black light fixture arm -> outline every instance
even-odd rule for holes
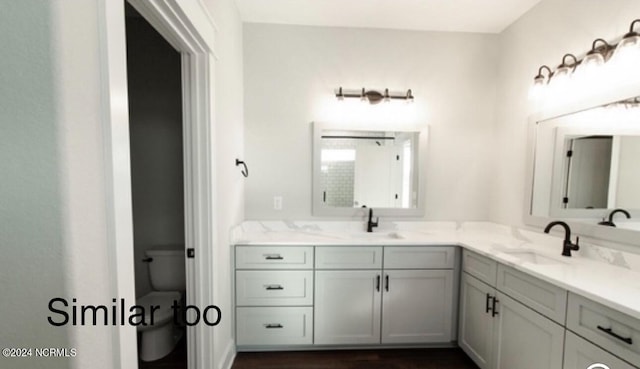
[[[605,40],[601,38],[598,38],[593,41],[591,51],[588,53],[597,52],[608,52],[613,46],[611,45]],[[603,45],[597,45],[598,43],[599,42]]]
[[[636,19],[630,24],[629,33],[626,34],[625,37],[635,35],[639,34],[638,33],[634,31],[636,24],[640,24],[640,19]]]
[[[540,79],[544,79],[546,77],[543,75],[543,71],[547,70],[547,80],[549,80],[553,74],[553,72],[547,65],[543,65],[539,68],[538,73],[534,79],[536,80]]]
[[[580,64],[581,60],[578,60],[576,56],[570,53],[568,53],[564,55],[562,59],[562,64],[558,67],[568,67],[572,68],[572,71],[575,71],[576,67]],[[569,58],[569,57],[573,59],[573,63],[567,63],[567,58]]]
[[[249,175],[248,167],[247,166],[245,162],[238,159],[235,160],[235,165],[238,166],[242,165],[243,166],[243,170],[241,172],[244,177],[248,177]]]

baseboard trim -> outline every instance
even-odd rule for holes
[[[231,369],[232,366],[234,362],[236,355],[235,344],[234,340],[230,340],[227,346],[224,351],[223,358],[223,359],[218,367],[220,369]]]

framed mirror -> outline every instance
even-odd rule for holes
[[[526,203],[525,223],[542,227],[552,219],[561,219],[569,222],[578,233],[609,240],[626,243],[638,243],[640,227],[640,97],[632,95],[592,105],[578,104],[576,109],[557,114],[538,115],[530,119],[530,171]],[[628,219],[622,214],[617,214],[614,220],[616,228],[599,224],[614,210],[624,208],[632,217]]]
[[[373,208],[376,215],[389,216],[421,216],[424,212],[423,172],[420,164],[425,162],[427,135],[427,127],[395,127],[391,125],[387,127],[364,128],[360,126],[336,125],[325,123],[313,123],[313,214],[324,216],[353,216],[362,212],[362,208]]]

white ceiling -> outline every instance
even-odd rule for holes
[[[499,33],[542,0],[235,0],[243,22],[325,26],[379,28],[438,31]]]

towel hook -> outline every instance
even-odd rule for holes
[[[245,162],[238,159],[236,159],[235,164],[237,166],[242,165],[244,168],[241,172],[244,177],[249,177],[247,176],[249,175],[248,168]]]

